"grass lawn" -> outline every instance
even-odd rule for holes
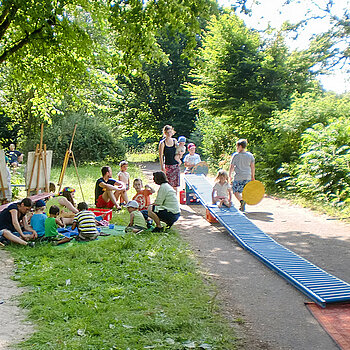
[[[15,258],[17,270],[14,278],[30,288],[21,298],[21,305],[28,310],[30,318],[38,330],[26,341],[18,346],[23,349],[175,349],[236,349],[236,342],[233,331],[217,313],[214,287],[204,281],[197,268],[196,262],[187,246],[175,231],[159,234],[146,233],[138,235],[130,234],[106,237],[90,243],[71,243],[65,246],[55,247],[48,244],[41,244],[34,248],[12,246],[8,248]],[[78,168],[84,191],[85,199],[89,204],[93,203],[94,184],[100,173],[100,166],[91,165]],[[64,185],[68,184],[78,189],[74,168],[67,168]],[[128,218],[125,208],[122,212],[114,212],[112,222],[126,225]],[[130,166],[131,179],[140,174],[139,170]],[[61,169],[53,169],[51,179],[57,179]],[[77,190],[77,202],[81,200],[79,190]]]

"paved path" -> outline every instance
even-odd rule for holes
[[[304,303],[310,300],[247,252],[243,250],[224,228],[217,224],[211,225],[204,219],[205,213],[203,206],[182,206],[182,215],[176,226],[181,234],[188,242],[200,261],[200,267],[206,276],[210,276],[214,280],[218,290],[218,297],[224,314],[232,323],[242,338],[242,348],[251,350],[260,349],[327,350],[339,349],[336,345],[305,307]],[[261,229],[272,236],[275,240],[329,272],[350,283],[350,225],[333,220],[324,215],[319,215],[307,209],[292,205],[289,201],[266,197],[258,206],[247,206],[247,216]],[[145,164],[143,169],[147,176],[159,168],[153,164]],[[243,319],[245,324],[237,324],[237,320]]]

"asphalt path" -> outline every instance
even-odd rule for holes
[[[217,287],[217,298],[222,312],[236,331],[240,339],[240,349],[258,349],[329,350],[338,349],[337,346],[306,308],[305,303],[310,301],[306,296],[239,246],[235,239],[220,224],[209,224],[205,219],[205,209],[199,205],[182,206],[182,217],[175,224],[182,237],[186,240],[197,257],[203,276],[212,280]],[[330,273],[350,283],[350,225],[292,204],[288,201],[266,196],[261,203],[255,206],[247,206],[246,215],[255,224],[278,242]],[[151,179],[152,172],[159,169],[158,165],[149,163],[140,165],[145,174]]]

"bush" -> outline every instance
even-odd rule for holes
[[[290,189],[300,193],[303,197],[325,200],[335,205],[341,205],[350,202],[350,149],[349,145],[350,133],[350,120],[347,118],[342,118],[325,127],[320,123],[306,130],[302,137],[302,153],[299,158],[297,166],[286,166],[285,171],[289,171],[291,176],[286,181]]]
[[[97,118],[88,116],[80,112],[69,112],[62,116],[53,117],[52,124],[44,128],[44,142],[47,146],[47,149],[53,151],[53,164],[58,165],[62,164],[66,151],[69,147],[72,137],[75,123],[77,126],[75,135],[72,148],[77,163],[94,161],[98,162],[106,159],[117,162],[121,160],[125,157],[125,148],[121,141],[117,135],[117,130],[113,130],[102,122]],[[37,143],[39,143],[39,134],[34,139],[28,139],[25,143],[24,150],[29,151],[34,150]]]
[[[302,145],[305,141],[303,136],[306,130],[316,124],[320,123],[327,125],[341,118],[347,118],[350,114],[350,101],[349,96],[344,96],[340,97],[330,93],[324,94],[316,93],[307,93],[300,96],[295,96],[294,101],[288,110],[274,112],[269,124],[273,132],[270,136],[265,138],[261,144],[255,150],[257,160],[260,160],[257,166],[257,171],[263,180],[265,185],[271,190],[274,186],[275,181],[279,181],[278,184],[283,186],[287,182],[278,180],[290,175],[290,169],[296,167],[299,162],[299,156],[307,150],[301,150]]]

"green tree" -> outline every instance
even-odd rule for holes
[[[202,127],[204,151],[210,156],[227,153],[227,150],[231,151],[235,137],[247,137],[253,147],[261,144],[263,139],[270,136],[271,130],[268,123],[273,111],[288,107],[291,101],[291,94],[296,91],[300,93],[307,91],[312,85],[311,80],[312,74],[308,69],[316,63],[304,52],[289,52],[284,43],[282,32],[276,34],[270,41],[263,42],[257,32],[248,29],[240,19],[232,12],[225,12],[221,16],[213,18],[204,35],[203,46],[199,54],[200,62],[197,68],[193,71],[194,83],[186,84],[192,95],[192,106],[200,111],[198,127]],[[215,129],[219,133],[216,138],[220,139],[219,145],[213,142]]]
[[[327,0],[323,1],[311,1],[303,6],[308,6],[308,10],[305,13],[305,18],[294,24],[288,23],[285,24],[285,29],[292,32],[298,33],[306,29],[304,27],[311,27],[316,24],[319,28],[320,23],[325,30],[313,36],[310,46],[310,51],[322,58],[322,64],[326,71],[332,70],[336,66],[339,68],[344,68],[349,73],[350,46],[349,42],[350,32],[350,11],[349,13],[350,4],[349,0],[339,2],[332,0]],[[287,0],[284,5],[288,9],[289,5],[297,1],[295,0]]]
[[[184,135],[188,137],[193,129],[196,115],[196,111],[189,109],[190,93],[184,89],[182,84],[189,80],[188,75],[191,68],[191,62],[185,54],[186,41],[185,37],[167,30],[158,38],[158,42],[161,48],[168,56],[168,62],[150,63],[144,63],[143,68],[144,76],[136,76],[130,75],[123,85],[122,98],[119,102],[117,108],[118,117],[120,122],[131,135],[135,131],[143,139],[154,140],[158,140],[161,129],[165,124],[169,124],[173,125],[178,135]]]
[[[41,121],[50,118],[55,112],[60,113],[60,103],[69,95],[72,109],[83,106],[94,109],[97,107],[106,112],[115,101],[118,90],[116,79],[117,75],[140,74],[143,62],[168,60],[155,39],[162,28],[170,25],[187,38],[185,51],[189,56],[196,43],[196,34],[200,30],[198,21],[199,15],[204,16],[212,6],[211,0],[193,0],[186,2],[177,0],[150,2],[135,1],[69,0],[53,2],[48,0],[5,0],[0,2],[0,98],[4,101],[3,108],[10,117],[21,120],[24,128],[37,128]]]

